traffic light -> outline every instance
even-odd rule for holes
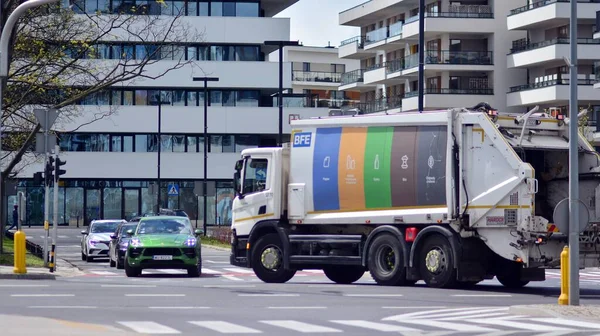
[[[33,181],[34,185],[39,185],[43,183],[44,181],[43,177],[42,176],[43,173],[41,172],[37,172],[33,174]]]
[[[62,169],[59,168],[67,163],[65,162],[67,161],[62,161],[57,155],[54,169],[54,175],[55,175],[57,182],[60,178],[60,176],[65,174],[66,172],[66,170]]]
[[[50,186],[52,183],[53,179],[54,161],[55,161],[54,157],[50,156],[49,155],[47,163],[46,164],[44,173],[45,185]]]

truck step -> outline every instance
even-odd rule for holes
[[[317,256],[291,255],[290,258],[290,263],[295,264],[325,264],[348,265],[361,265],[363,259],[359,256]]]
[[[289,239],[290,243],[294,243],[301,242],[305,243],[307,242],[330,243],[361,243],[362,239],[362,235],[289,235]]]

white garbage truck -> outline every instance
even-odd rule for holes
[[[568,196],[569,119],[562,114],[540,113],[535,109],[525,114],[500,113],[484,102],[474,107],[426,112],[332,116],[292,121],[291,143],[283,147],[245,149],[235,166],[234,181],[236,195],[232,207],[231,265],[251,268],[261,280],[268,283],[285,283],[299,270],[320,269],[333,282],[347,284],[357,281],[368,271],[377,284],[390,286],[411,285],[422,279],[430,287],[442,288],[467,286],[495,277],[506,287],[519,288],[532,281],[545,281],[545,268],[560,268],[560,255],[568,240],[568,223],[555,215]],[[580,254],[581,267],[598,267],[600,263],[598,224],[600,220],[600,207],[595,207],[600,195],[600,156],[581,133],[578,139],[581,213]]]

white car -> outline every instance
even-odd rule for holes
[[[83,235],[81,242],[81,256],[83,261],[91,261],[95,258],[108,258],[109,244],[111,240],[110,236],[115,232],[119,224],[128,222],[123,219],[119,220],[112,219],[114,220],[93,220],[90,224],[87,230],[80,231]]]

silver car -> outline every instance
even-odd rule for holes
[[[112,219],[114,220],[93,220],[90,224],[87,230],[80,231],[83,235],[81,242],[81,256],[83,261],[91,261],[95,258],[108,258],[109,244],[111,239],[110,237],[115,231],[119,224],[127,222],[123,219],[119,220]]]

